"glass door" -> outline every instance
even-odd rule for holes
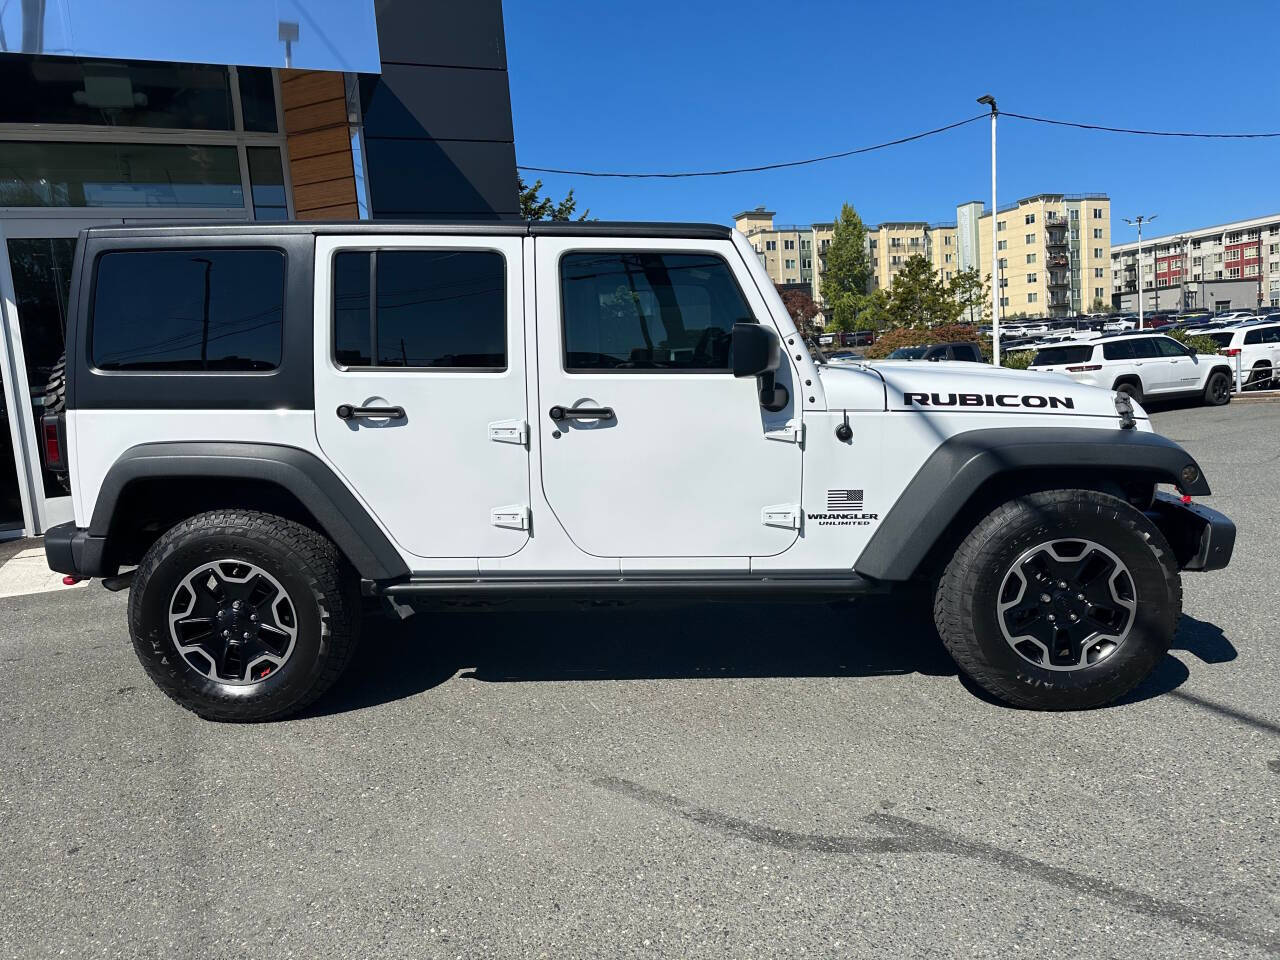
[[[6,263],[0,266],[0,299],[5,305],[3,381],[6,417],[12,420],[7,431],[8,449],[0,450],[0,533],[13,511],[10,507],[25,500],[28,512],[25,524],[19,512],[16,523],[32,534],[73,518],[67,475],[53,473],[45,467],[39,427],[47,403],[60,402],[59,380],[63,361],[72,268],[77,232],[85,226],[123,223],[120,218],[85,219],[58,217],[46,219],[13,219],[0,222],[0,236]]]

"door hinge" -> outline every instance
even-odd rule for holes
[[[804,437],[804,423],[799,419],[791,419],[782,427],[765,432],[765,437],[771,440],[794,443],[802,445]]]
[[[492,508],[491,513],[491,524],[498,527],[521,530],[528,530],[530,522],[530,509],[528,505],[522,504],[515,504]]]
[[[767,506],[762,509],[761,519],[763,525],[788,529],[800,529],[800,504],[780,504]]]
[[[498,442],[526,445],[528,441],[528,424],[526,420],[520,419],[513,419],[488,423],[488,435],[490,440]]]

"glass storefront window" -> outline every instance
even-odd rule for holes
[[[289,219],[280,148],[275,147],[247,147],[247,153],[255,220],[284,220]]]
[[[235,146],[0,141],[0,206],[41,207],[129,207],[228,208],[243,207],[245,201]]]
[[[228,69],[224,66],[138,61],[106,61],[60,57],[18,57],[7,55],[0,58],[0,89],[5,90],[0,102],[0,123],[74,124],[229,131],[234,128]],[[275,130],[273,106],[271,127],[246,128]]]
[[[64,355],[70,281],[76,240],[72,238],[54,238],[20,239],[8,240],[8,247],[29,390],[36,424],[40,422],[45,401],[45,393],[53,371]],[[45,496],[66,496],[65,476],[42,470]],[[8,423],[0,423],[6,445],[9,438]],[[0,511],[0,528],[7,517]],[[0,501],[4,500],[5,492],[0,488]],[[0,462],[6,451],[0,449]],[[0,470],[6,469],[1,461]]]
[[[277,129],[275,86],[272,72],[269,68],[253,67],[237,67],[243,127],[244,131],[276,133]]]

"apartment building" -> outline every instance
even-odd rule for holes
[[[996,217],[1002,316],[1061,316],[1086,312],[1099,300],[1106,302],[1111,293],[1108,277],[1111,261],[1110,200],[1105,194],[1039,194],[1002,207]],[[974,267],[989,275],[993,217],[979,200],[957,205],[955,222],[893,221],[867,225],[867,251],[872,265],[872,288],[888,289],[911,256],[920,255],[928,259],[942,280],[949,281],[958,271]],[[774,212],[759,206],[734,216],[735,225],[751,242],[774,283],[807,285],[818,302],[825,252],[833,234],[834,223],[817,223],[807,226],[774,226]]]
[[[1111,287],[1113,304],[1121,310],[1137,310],[1140,289],[1143,308],[1149,311],[1204,308],[1216,310],[1233,309],[1257,309],[1263,306],[1280,306],[1280,213],[1272,215],[1187,231],[1181,234],[1144,238],[1140,260],[1137,241],[1116,246],[1111,252]]]
[[[1069,316],[1088,312],[1100,301],[1106,305],[1110,291],[1108,281],[1111,251],[1110,202],[1106,194],[1039,194],[1002,207],[994,217],[1000,282],[1001,317],[1025,316],[1030,317]],[[988,273],[992,243],[992,216],[987,212],[978,217],[976,263],[984,273]],[[964,267],[975,265],[962,261]]]

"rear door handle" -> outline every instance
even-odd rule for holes
[[[556,422],[578,419],[598,419],[605,420],[614,419],[615,415],[612,407],[566,407],[557,404],[549,409],[549,418]]]
[[[358,406],[343,404],[337,407],[336,413],[339,418],[345,421],[364,418],[377,419],[405,419],[405,410],[399,406]]]

